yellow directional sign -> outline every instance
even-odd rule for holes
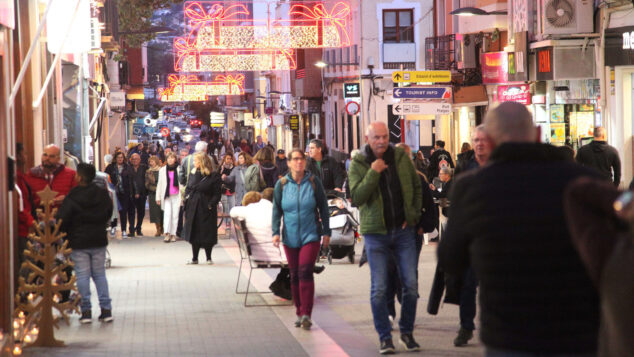
[[[428,82],[432,83],[451,82],[451,71],[395,71],[392,75],[393,82]]]

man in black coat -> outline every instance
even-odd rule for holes
[[[428,174],[428,178],[431,182],[434,178],[438,177],[439,171],[442,166],[449,166],[450,168],[454,168],[454,163],[450,153],[444,149],[445,145],[445,142],[441,140],[437,140],[435,146],[435,151],[431,156],[429,161]]]
[[[134,237],[135,235],[142,236],[142,225],[145,214],[145,205],[147,198],[147,191],[145,185],[145,175],[148,167],[142,164],[140,155],[135,153],[130,158],[131,165],[128,167],[128,171],[131,182],[131,204],[128,213],[130,237]]]
[[[283,149],[279,149],[278,151],[277,149],[277,157],[275,161],[275,163],[278,169],[278,173],[279,177],[281,177],[285,176],[288,172],[288,162]]]
[[[522,353],[545,355],[593,355],[597,348],[598,320],[598,296],[586,271],[572,245],[563,210],[563,190],[573,179],[586,175],[594,175],[591,171],[568,161],[561,151],[552,146],[539,143],[539,131],[533,124],[531,115],[523,105],[506,101],[486,115],[485,129],[495,148],[487,165],[479,170],[463,174],[456,182],[450,194],[451,209],[447,230],[438,247],[439,265],[448,273],[459,274],[471,265],[480,284],[481,338],[490,355],[510,355]]]
[[[346,176],[345,172],[340,165],[334,158],[327,156],[328,150],[320,139],[312,139],[309,145],[309,158],[307,161],[307,169],[312,173],[321,179],[326,192],[334,190],[341,192]]]
[[[100,321],[109,322],[113,321],[111,303],[105,271],[106,247],[108,243],[106,227],[111,217],[113,206],[112,202],[107,191],[93,183],[97,171],[94,166],[84,163],[80,163],[77,168],[78,185],[69,192],[58,211],[56,218],[62,220],[61,230],[67,233],[65,239],[69,241],[69,245],[72,250],[71,255],[77,280],[77,285],[81,298],[81,314],[80,323],[91,323],[90,278],[94,282],[98,293],[101,310]]]
[[[621,178],[621,162],[617,150],[613,147],[607,144],[606,139],[606,133],[604,127],[596,127],[594,130],[594,141],[588,144],[583,146],[579,149],[576,157],[576,161],[583,166],[590,167],[596,169],[605,179],[613,182],[615,186],[619,186]]]

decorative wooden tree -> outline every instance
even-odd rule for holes
[[[47,186],[44,190],[37,193],[44,207],[43,217],[44,221],[43,227],[35,225],[35,233],[29,234],[29,239],[39,244],[38,245],[28,242],[24,254],[27,260],[22,264],[22,268],[30,270],[28,277],[19,279],[19,286],[16,298],[17,306],[14,324],[14,332],[16,321],[20,330],[32,332],[31,326],[39,326],[39,330],[35,341],[30,346],[60,347],[65,343],[55,339],[53,327],[59,328],[58,321],[61,319],[69,323],[68,311],[74,311],[79,312],[79,296],[66,302],[60,303],[60,292],[67,290],[76,291],[76,277],[67,275],[63,269],[74,265],[68,259],[71,250],[68,246],[68,240],[61,245],[57,244],[66,234],[59,232],[62,221],[57,221],[53,226],[49,223],[54,221],[56,210],[52,208],[53,201],[57,194]],[[27,333],[20,342],[27,343],[36,336]],[[59,311],[60,316],[54,317],[53,308]],[[60,255],[64,257],[60,261],[55,258]]]

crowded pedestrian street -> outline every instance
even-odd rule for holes
[[[634,87],[634,0],[0,0],[0,227],[0,357],[125,356],[341,356],[634,357]]]
[[[367,265],[361,268],[344,260],[334,260],[322,274],[316,275],[317,286],[314,324],[311,332],[298,329],[292,325],[294,312],[291,306],[267,307],[243,307],[244,295],[236,294],[235,290],[240,254],[235,239],[222,237],[213,253],[214,265],[189,266],[184,264],[190,251],[189,244],[180,241],[166,246],[160,238],[144,237],[125,240],[112,240],[108,247],[113,264],[107,271],[115,318],[112,324],[80,324],[77,318],[72,318],[69,327],[62,323],[57,336],[66,342],[66,348],[35,348],[26,350],[24,356],[275,356],[366,356],[375,354],[378,347],[368,303],[370,278]],[[421,296],[417,316],[415,337],[423,346],[423,355],[436,356],[480,356],[484,352],[477,340],[462,349],[456,349],[452,342],[457,329],[455,318],[458,308],[454,305],[444,305],[436,317],[425,313],[427,297]],[[423,247],[420,265],[420,291],[428,291],[435,266],[435,242]],[[275,275],[273,270],[255,270],[252,284],[257,291],[266,292]],[[286,303],[270,294],[248,296],[251,303]],[[357,245],[357,263],[363,245]],[[151,226],[146,220],[144,230],[151,231]]]

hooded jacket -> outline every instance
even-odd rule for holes
[[[105,247],[108,243],[106,229],[107,224],[111,218],[113,207],[112,201],[108,193],[105,189],[98,187],[95,183],[91,183],[86,186],[78,186],[72,189],[67,195],[58,211],[56,218],[62,219],[61,230],[67,233],[66,239],[69,241],[70,248],[75,249],[83,249]]]
[[[359,207],[361,218],[361,234],[387,234],[388,229],[384,215],[384,200],[382,196],[380,184],[381,178],[389,169],[380,174],[371,169],[371,163],[367,159],[367,152],[369,148],[367,145],[361,148],[360,153],[354,156],[349,171],[349,181],[353,206]],[[414,168],[412,161],[401,148],[392,147],[398,180],[402,194],[402,206],[406,221],[408,226],[415,226],[419,220],[421,214],[422,200],[422,192],[421,181]]]
[[[578,151],[576,161],[583,166],[593,168],[599,172],[601,176],[607,180],[611,180],[617,187],[620,183],[621,177],[621,164],[617,150],[603,141],[595,141],[583,146]],[[611,173],[613,169],[614,174]]]
[[[275,186],[274,193],[272,224],[273,235],[280,235],[282,216],[284,219],[284,228],[282,232],[282,243],[291,248],[298,248],[315,241],[320,241],[320,234],[330,236],[328,201],[320,179],[307,171],[299,184],[294,181],[290,173],[285,176],[286,184],[282,186],[282,180],[278,180]],[[321,222],[317,221],[317,208]],[[309,182],[313,175],[313,183]]]
[[[319,177],[323,184],[324,188],[328,191],[337,188],[342,188],[346,177],[346,173],[335,159],[329,156],[323,156],[321,163],[321,168],[317,165],[317,161],[311,158],[307,158],[307,169],[314,175]]]

